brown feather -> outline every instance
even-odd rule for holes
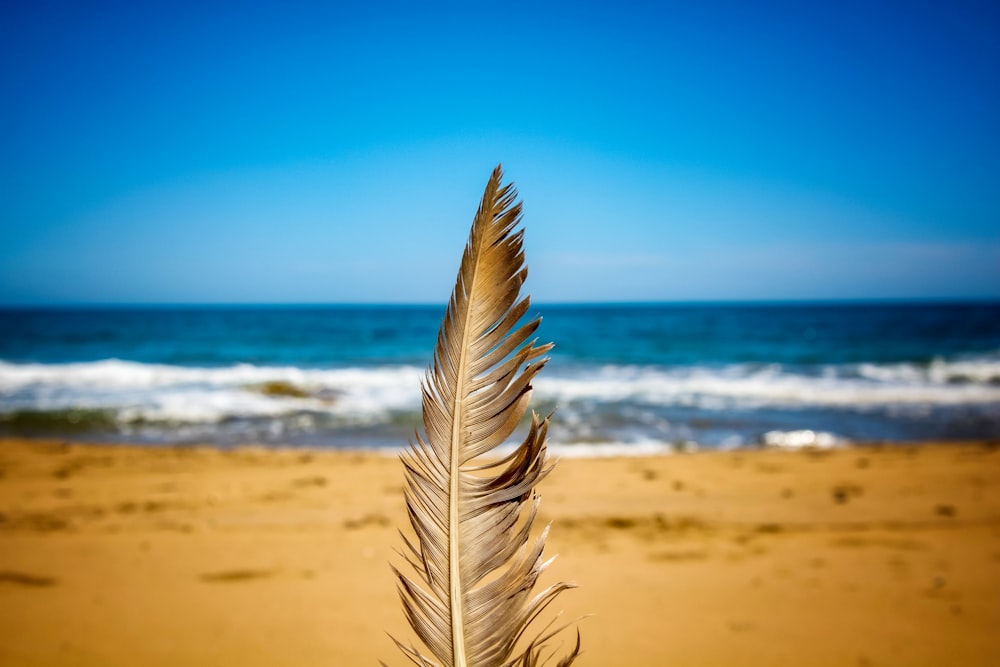
[[[548,421],[533,415],[527,436],[514,452],[499,460],[480,461],[511,435],[527,409],[532,380],[545,364],[550,344],[538,345],[532,337],[539,325],[539,319],[517,326],[529,308],[529,299],[518,297],[527,273],[522,247],[521,206],[511,185],[501,186],[502,171],[499,165],[491,175],[473,223],[454,289],[437,339],[432,365],[422,388],[425,437],[418,435],[401,458],[404,465],[406,506],[416,542],[404,538],[404,557],[416,573],[415,581],[396,570],[406,618],[430,655],[396,641],[397,645],[414,664],[447,667],[527,667],[540,665],[544,643],[559,630],[539,634],[515,654],[529,624],[568,584],[558,583],[531,597],[538,575],[549,565],[541,559],[547,530],[529,547],[529,534],[540,502],[535,487],[552,469],[545,452]],[[558,666],[568,667],[579,653],[579,634],[576,647]]]

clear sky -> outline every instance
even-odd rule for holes
[[[482,186],[499,161],[524,199],[529,288],[537,302],[899,298],[1000,298],[1000,5],[994,2],[538,3],[292,3],[137,2],[3,2],[0,15],[0,304],[107,302],[445,302]]]

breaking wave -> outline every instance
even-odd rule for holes
[[[713,366],[593,365],[553,365],[536,380],[535,406],[541,413],[559,407],[550,433],[554,446],[580,453],[627,448],[635,452],[665,452],[697,443],[720,447],[773,443],[775,430],[811,429],[833,431],[838,440],[881,437],[883,433],[872,427],[872,415],[913,426],[898,437],[947,436],[955,428],[990,437],[1000,430],[1000,354],[917,363],[821,365],[797,368],[775,364],[737,364]],[[328,443],[337,446],[379,446],[404,443],[420,420],[420,383],[425,369],[412,365],[324,368],[238,364],[222,367],[192,367],[107,359],[99,361],[58,364],[0,362],[0,430],[20,432],[82,432],[167,442],[199,440],[213,442],[259,441]],[[930,423],[941,433],[914,430]]]

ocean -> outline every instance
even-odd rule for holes
[[[1000,439],[1000,303],[840,303],[836,304],[723,304],[533,305],[530,313],[543,315],[539,338],[556,343],[549,363],[536,380],[532,407],[541,414],[554,412],[549,442],[563,455],[609,452],[657,452],[680,448],[722,448],[885,441]],[[85,441],[282,445],[348,448],[400,448],[420,426],[420,382],[429,363],[444,306],[160,306],[0,309],[0,434],[53,437]]]

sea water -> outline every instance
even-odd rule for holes
[[[556,342],[549,364],[536,379],[532,407],[541,414],[553,412],[550,442],[563,453],[664,451],[672,448],[821,445],[863,441],[1000,438],[1000,303],[858,303],[854,304],[719,304],[533,305],[531,313],[543,315],[539,338]],[[420,384],[432,354],[444,306],[174,306],[168,307],[42,308],[0,310],[0,433],[64,437],[81,440],[232,444],[245,443],[370,448],[403,446],[420,424]]]

